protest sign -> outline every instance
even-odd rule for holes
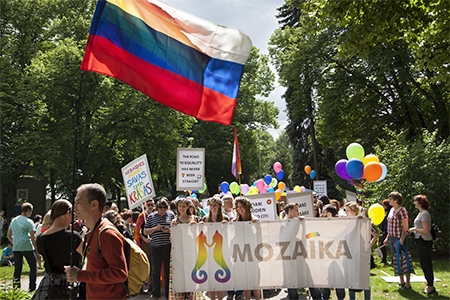
[[[325,180],[314,180],[313,183],[314,187],[313,190],[317,193],[319,198],[323,195],[327,195],[327,181]]]
[[[177,148],[177,191],[190,190],[202,190],[204,187],[204,171],[205,155],[204,148]]]
[[[312,194],[311,190],[306,192],[296,193],[288,193],[287,196],[287,203],[297,203],[299,208],[299,214],[300,216],[309,217],[314,217],[314,211]]]
[[[277,219],[277,212],[275,198],[275,193],[267,193],[263,194],[259,194],[246,196],[252,204],[252,208],[251,211],[252,215],[256,216],[260,220],[273,220]]]
[[[182,224],[172,227],[172,247],[173,287],[175,292],[240,290],[284,288],[316,287],[368,289],[370,284],[370,219],[346,218],[324,218],[298,219],[251,222],[243,222],[196,224]]]
[[[155,192],[146,154],[144,154],[131,162],[125,166],[121,170],[125,185],[129,209],[133,209],[156,195]]]

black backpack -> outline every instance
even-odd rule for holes
[[[430,232],[432,236],[433,241],[438,241],[436,240],[440,239],[442,233],[440,229],[437,224],[432,223],[430,228]]]

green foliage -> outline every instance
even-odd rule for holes
[[[15,288],[13,289],[8,289],[0,290],[0,299],[7,300],[18,300],[16,299],[25,300],[30,300],[32,297],[33,293],[31,291],[31,293],[21,289]]]
[[[450,155],[450,145],[446,142],[439,142],[436,132],[430,133],[426,130],[414,141],[408,140],[406,131],[398,134],[389,131],[375,148],[376,153],[382,162],[386,164],[388,171],[386,178],[379,182],[368,185],[369,203],[378,203],[389,195],[393,190],[401,193],[403,197],[403,203],[408,212],[412,223],[417,213],[413,203],[413,197],[418,194],[426,194],[431,203],[430,212],[432,216],[432,222],[438,224],[442,232],[450,232],[449,211],[450,192],[448,182],[450,175],[450,166],[448,162]],[[435,243],[436,250],[442,255],[449,255],[449,234],[443,235],[442,239]]]

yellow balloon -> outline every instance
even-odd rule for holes
[[[362,161],[364,165],[364,166],[371,162],[381,163],[380,162],[380,161],[378,157],[376,155],[372,154],[369,154],[365,156],[362,160]]]
[[[298,193],[302,192],[301,191],[301,187],[297,185],[296,185],[293,190]]]
[[[368,211],[368,215],[374,225],[379,225],[384,219],[385,215],[385,211],[382,205],[378,204],[373,204],[369,207]]]

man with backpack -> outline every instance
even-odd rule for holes
[[[77,249],[87,260],[86,271],[73,266],[66,266],[65,270],[68,282],[86,282],[86,293],[87,299],[128,299],[123,284],[127,280],[128,274],[127,263],[124,249],[124,241],[120,233],[115,230],[103,230],[104,227],[108,227],[113,228],[114,226],[110,221],[102,217],[103,208],[106,202],[106,194],[105,189],[100,185],[95,183],[81,185],[77,190],[74,209],[79,219],[83,219],[86,225],[90,230],[85,239],[84,249]],[[99,245],[99,240],[101,243],[101,249]],[[99,239],[98,235],[102,232]]]

